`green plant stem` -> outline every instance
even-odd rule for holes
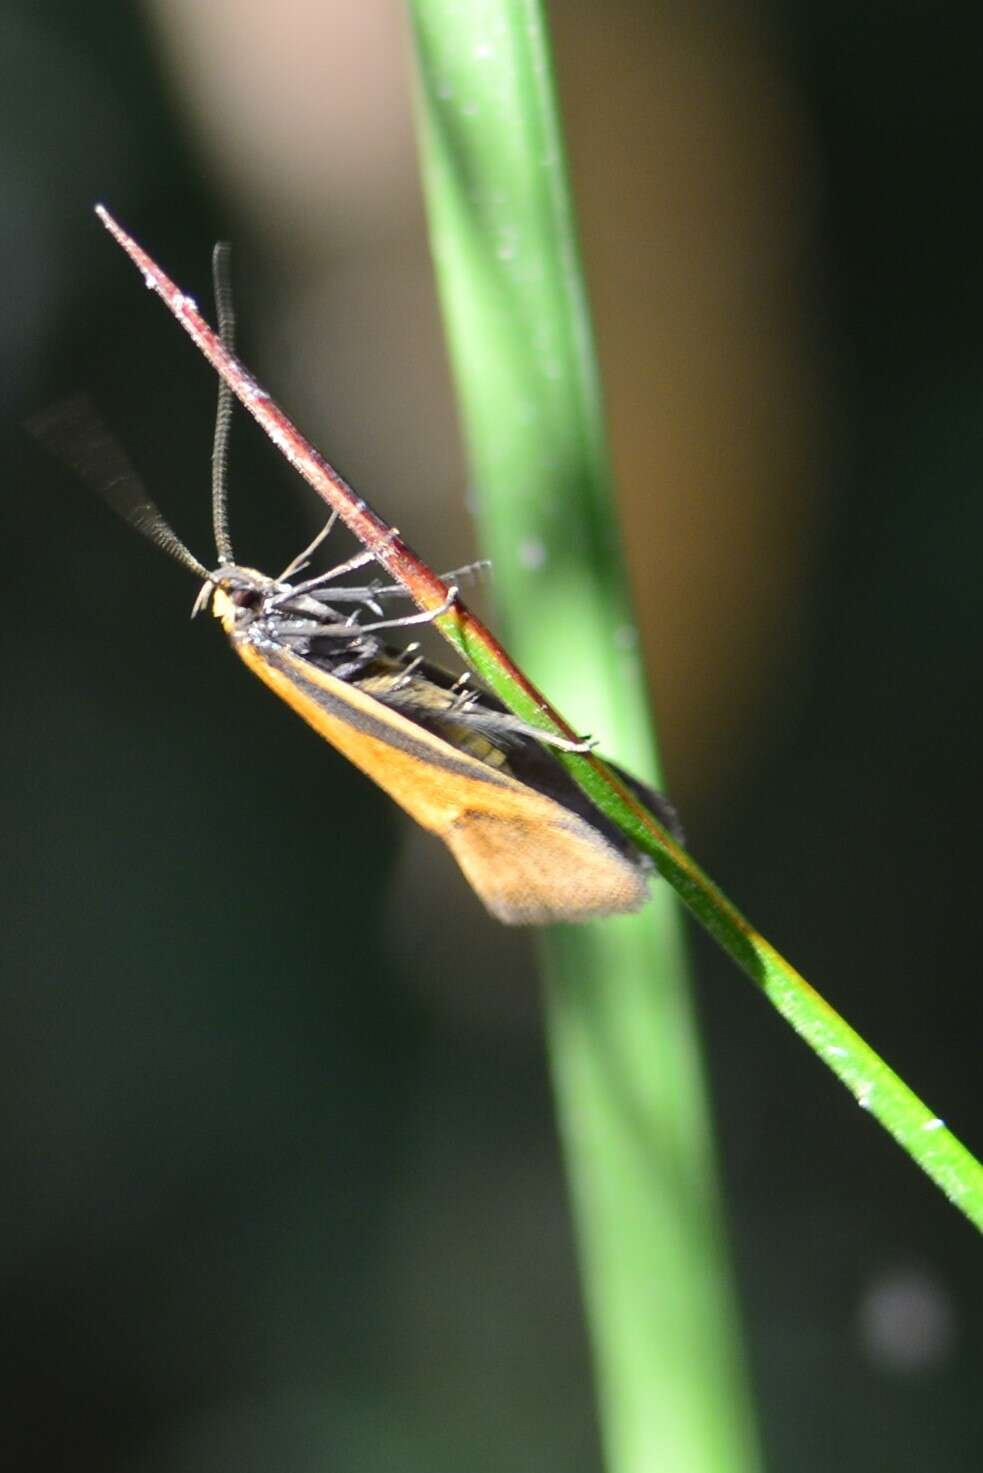
[[[421,149],[435,264],[467,435],[484,543],[494,561],[497,594],[521,662],[571,713],[588,717],[620,762],[654,778],[655,760],[617,535],[601,406],[542,15],[530,0],[460,5],[444,0],[416,0],[410,6],[418,58]],[[755,1438],[738,1343],[676,908],[664,887],[644,915],[579,929],[555,928],[541,937],[551,1061],[575,1207],[598,1385],[602,1435],[611,1473],[671,1468],[677,1473],[737,1472],[758,1466]],[[587,761],[573,758],[570,767],[586,784],[598,780]]]

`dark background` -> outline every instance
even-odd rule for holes
[[[527,942],[491,923],[440,852],[236,666],[215,629],[188,620],[194,583],[136,538],[24,434],[23,420],[64,394],[84,388],[126,445],[170,519],[207,563],[211,375],[90,214],[101,198],[203,305],[213,238],[233,239],[244,356],[348,476],[439,566],[462,562],[474,549],[421,224],[396,8],[282,4],[5,4],[0,11],[4,519],[2,1049],[3,1466],[84,1470],[597,1469],[589,1367]],[[788,3],[770,7],[557,6],[556,43],[636,587],[672,790],[698,856],[740,905],[970,1145],[983,1142],[979,1072],[983,383],[980,19],[977,5]],[[978,1469],[983,1438],[979,1239],[702,937],[693,936],[698,991],[746,1330],[771,1469]],[[243,560],[279,567],[316,525],[316,511],[251,425],[237,426],[232,525]]]

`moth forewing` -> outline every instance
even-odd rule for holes
[[[236,600],[251,592],[263,597],[259,581],[246,588],[215,586],[212,607],[244,664],[327,741],[390,795],[417,822],[444,840],[475,890],[495,917],[512,925],[584,920],[638,909],[647,898],[645,861],[618,850],[590,821],[525,782],[455,746],[361,688],[299,654],[277,638],[277,617],[252,618]]]

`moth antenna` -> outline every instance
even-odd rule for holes
[[[215,426],[212,455],[212,521],[217,555],[220,564],[232,564],[234,559],[228,520],[228,488],[227,481],[230,433],[235,397],[223,378],[219,378]],[[226,242],[217,242],[213,250],[212,261],[213,290],[215,299],[218,335],[224,347],[234,353],[236,323],[230,271],[230,245]]]
[[[31,434],[128,523],[165,553],[203,579],[209,579],[208,571],[179,538],[152,499],[118,441],[105,426],[90,400],[85,395],[76,395],[28,419],[26,426]]]

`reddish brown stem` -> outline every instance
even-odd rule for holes
[[[448,609],[450,589],[315,449],[208,324],[195,305],[100,204],[95,210],[102,223],[142,273],[147,286],[158,294],[192,340],[274,444],[388,573],[404,586],[419,608],[429,613],[446,610],[434,620],[459,651],[471,659],[477,646],[498,671],[504,682],[532,703],[544,728],[575,742],[579,739],[573,729],[517,667],[491,633],[457,595]],[[648,831],[665,844],[665,834],[618,780],[593,754],[585,754],[587,761]]]

